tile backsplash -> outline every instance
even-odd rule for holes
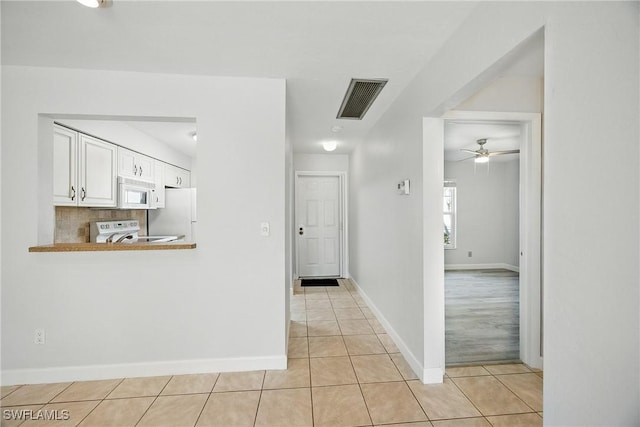
[[[55,209],[55,232],[54,236],[55,243],[86,243],[90,241],[89,223],[93,221],[108,220],[119,220],[134,219],[139,221],[141,229],[140,234],[146,234],[146,210],[126,210],[86,208],[57,206]]]

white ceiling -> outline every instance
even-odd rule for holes
[[[196,122],[166,122],[134,121],[126,121],[125,124],[167,145],[192,157],[196,156],[196,142],[193,138],[193,134],[197,132],[196,126]]]
[[[509,122],[479,122],[447,121],[445,128],[445,144],[444,157],[445,161],[458,161],[473,158],[472,154],[460,151],[462,149],[476,150],[481,147],[475,142],[479,139],[487,139],[487,143],[483,147],[490,152],[518,149],[520,148],[521,127],[519,123]],[[506,155],[491,157],[491,162],[498,161],[507,161],[518,158],[517,154]]]
[[[339,145],[335,153],[348,153],[366,134],[425,63],[463,22],[475,6],[475,2],[433,2],[429,1],[383,2],[303,1],[299,2],[135,1],[113,0],[110,8],[89,9],[73,1],[8,1],[1,1],[2,61],[3,65],[28,65],[167,73],[287,78],[287,119],[295,152],[320,153],[322,140],[336,139]],[[339,120],[335,117],[351,77],[364,78],[388,78],[389,82],[362,121]],[[147,125],[142,125],[149,135],[173,132],[165,128],[152,129]],[[336,124],[343,128],[338,134],[330,131]],[[530,72],[532,64],[525,64],[521,69]]]

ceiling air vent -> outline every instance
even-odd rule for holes
[[[352,79],[344,98],[337,116],[340,119],[353,119],[358,120],[362,119],[388,80],[386,79]]]

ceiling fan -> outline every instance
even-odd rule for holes
[[[473,158],[476,163],[485,163],[489,162],[489,157],[500,155],[513,154],[519,153],[521,151],[518,149],[512,150],[508,150],[489,152],[484,146],[487,142],[487,138],[482,138],[484,139],[479,139],[475,142],[481,147],[477,150],[461,149],[462,151],[474,154],[474,156],[463,160],[467,160]]]

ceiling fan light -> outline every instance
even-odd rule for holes
[[[94,8],[98,8],[100,5],[100,0],[75,0],[79,3],[87,7]]]
[[[475,163],[488,163],[489,161],[489,157],[487,156],[477,156],[474,160]]]

